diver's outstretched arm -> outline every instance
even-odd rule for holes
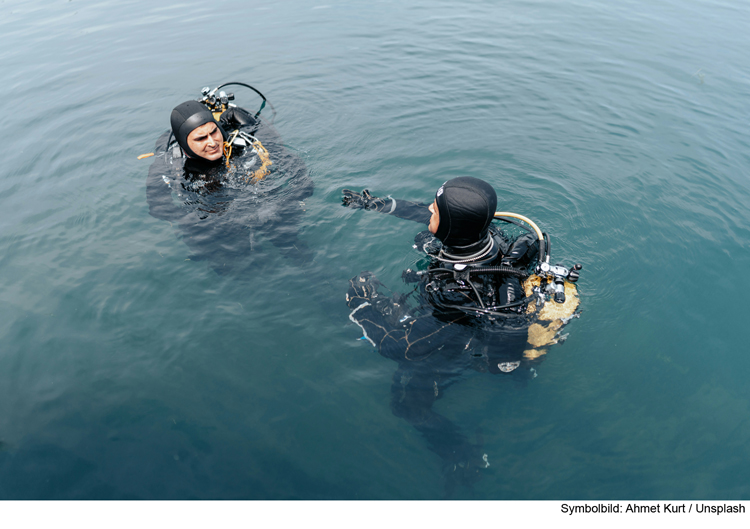
[[[452,343],[453,335],[445,332],[457,321],[468,316],[462,313],[456,316],[455,320],[441,321],[433,317],[431,309],[424,307],[411,308],[405,301],[408,296],[396,294],[390,295],[380,292],[379,287],[384,286],[371,272],[363,272],[350,280],[350,287],[346,295],[347,304],[352,311],[348,318],[362,329],[364,339],[370,342],[384,357],[398,361],[423,361]]]
[[[429,205],[402,200],[397,200],[391,197],[383,198],[373,197],[368,190],[363,190],[361,194],[348,189],[343,190],[342,206],[351,208],[373,210],[392,215],[403,219],[410,220],[424,224],[429,224],[431,214],[428,209]]]

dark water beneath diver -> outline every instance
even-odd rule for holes
[[[411,223],[339,207],[342,187],[426,202],[445,179],[464,174],[486,179],[496,188],[503,209],[530,216],[552,236],[552,257],[584,265],[580,282],[582,317],[569,325],[566,344],[550,349],[534,380],[523,384],[474,373],[462,374],[435,407],[474,442],[478,430],[490,465],[471,488],[458,486],[451,497],[504,499],[599,498],[748,498],[750,360],[741,331],[747,315],[743,294],[750,230],[746,100],[750,94],[745,55],[750,7],[728,2],[507,2],[357,2],[344,5],[202,3],[156,6],[139,1],[100,3],[85,0],[52,4],[34,1],[2,3],[0,70],[12,107],[5,116],[0,224],[0,498],[441,498],[445,492],[441,464],[420,433],[389,409],[390,388],[395,366],[362,340],[344,301],[348,279],[368,269],[389,285],[399,285],[401,272],[421,258],[410,248],[416,230]],[[256,257],[261,264],[239,280],[191,258],[191,250],[166,222],[149,217],[145,184],[150,162],[135,157],[152,149],[175,104],[197,95],[201,87],[234,80],[248,82],[263,91],[278,112],[274,124],[287,148],[304,161],[315,188],[299,221],[299,237],[312,249],[312,262],[300,267],[262,237]],[[195,46],[195,36],[207,31],[225,36],[217,47]]]

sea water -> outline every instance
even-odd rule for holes
[[[0,498],[44,499],[98,498],[391,499],[473,498],[484,499],[713,498],[748,499],[750,466],[750,358],[745,338],[750,194],[748,36],[750,6],[737,2],[692,0],[446,2],[418,0],[318,4],[306,2],[5,1],[0,4],[0,85],[4,93],[0,212]],[[420,225],[383,215],[340,207],[341,188],[369,189],[372,194],[429,203],[443,181],[464,174],[486,179],[497,191],[499,208],[532,217],[551,237],[553,261],[581,265],[581,317],[567,326],[568,341],[550,348],[534,379],[522,384],[509,377],[467,372],[434,405],[485,453],[489,464],[473,487],[446,488],[446,470],[418,431],[390,411],[390,385],[397,364],[380,356],[351,321],[344,298],[350,277],[369,269],[394,291],[405,291],[400,272],[421,258],[410,246]],[[217,274],[209,263],[191,259],[190,249],[170,223],[149,217],[145,186],[153,143],[168,127],[172,107],[228,80],[250,83],[273,104],[262,111],[305,164],[316,187],[299,228],[315,259],[305,266],[283,257],[258,228],[251,272],[240,277]],[[259,98],[235,86],[237,103],[256,108]]]

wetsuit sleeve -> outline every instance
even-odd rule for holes
[[[428,225],[431,217],[431,213],[428,209],[429,205],[391,198],[391,209],[385,212],[400,218],[417,222]]]
[[[463,312],[443,319],[434,318],[433,311],[424,307],[412,309],[405,302],[404,296],[395,295],[390,296],[379,293],[380,281],[369,272],[363,272],[350,280],[350,287],[346,296],[347,303],[351,311],[349,319],[362,329],[363,338],[377,348],[382,356],[397,361],[416,361],[423,360],[445,347],[449,350],[456,350],[462,343],[462,336],[450,332],[454,325],[468,318]]]
[[[410,220],[424,224],[429,224],[431,216],[429,209],[429,205],[397,199],[391,197],[383,198],[376,197],[370,194],[368,190],[364,190],[360,193],[345,188],[343,191],[342,205],[356,209],[362,209],[373,210],[408,220]]]
[[[169,132],[165,132],[157,141],[155,149],[156,157],[149,170],[146,186],[147,201],[149,208],[149,214],[154,217],[161,220],[173,221],[178,219],[185,214],[178,205],[173,202],[172,195],[172,190],[166,177],[169,169],[166,159],[166,150],[170,134]]]

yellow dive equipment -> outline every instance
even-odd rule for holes
[[[527,340],[529,348],[524,351],[524,356],[530,360],[546,354],[546,348],[557,343],[566,337],[559,335],[559,332],[565,324],[569,322],[575,315],[580,302],[576,285],[566,280],[564,281],[565,299],[564,303],[552,303],[544,301],[542,278],[534,274],[522,282],[527,297],[533,297],[536,293],[538,298],[531,301],[527,308],[527,314],[535,316],[535,321],[529,326]]]
[[[232,152],[233,145],[238,136],[245,142],[252,147],[252,152],[257,155],[261,163],[260,167],[245,177],[245,182],[256,183],[261,180],[270,173],[270,167],[273,163],[267,150],[257,138],[249,134],[236,129],[230,134],[228,139],[224,144],[224,155],[226,159],[227,168],[230,168],[230,159]]]
[[[565,338],[558,334],[563,326],[575,316],[580,300],[575,283],[578,279],[582,266],[578,263],[568,270],[561,265],[549,265],[549,245],[548,238],[533,221],[523,215],[507,212],[496,212],[494,217],[500,220],[511,218],[520,220],[532,227],[540,243],[539,262],[534,273],[522,283],[527,298],[535,298],[527,305],[527,313],[536,320],[529,327],[527,341],[530,347],[524,352],[524,356],[531,360],[546,353],[546,347],[555,344]],[[555,303],[547,303],[547,298],[551,298]]]
[[[257,155],[261,162],[261,166],[251,174],[246,177],[246,181],[254,184],[261,180],[271,172],[269,168],[272,164],[268,151],[257,138],[248,135],[251,139],[251,144],[253,148],[253,152]]]
[[[235,130],[230,134],[228,139],[223,144],[223,153],[226,160],[226,165],[228,169],[230,166],[230,159],[232,152],[232,146],[239,133],[239,130]],[[216,118],[218,122],[218,118],[214,117]]]

